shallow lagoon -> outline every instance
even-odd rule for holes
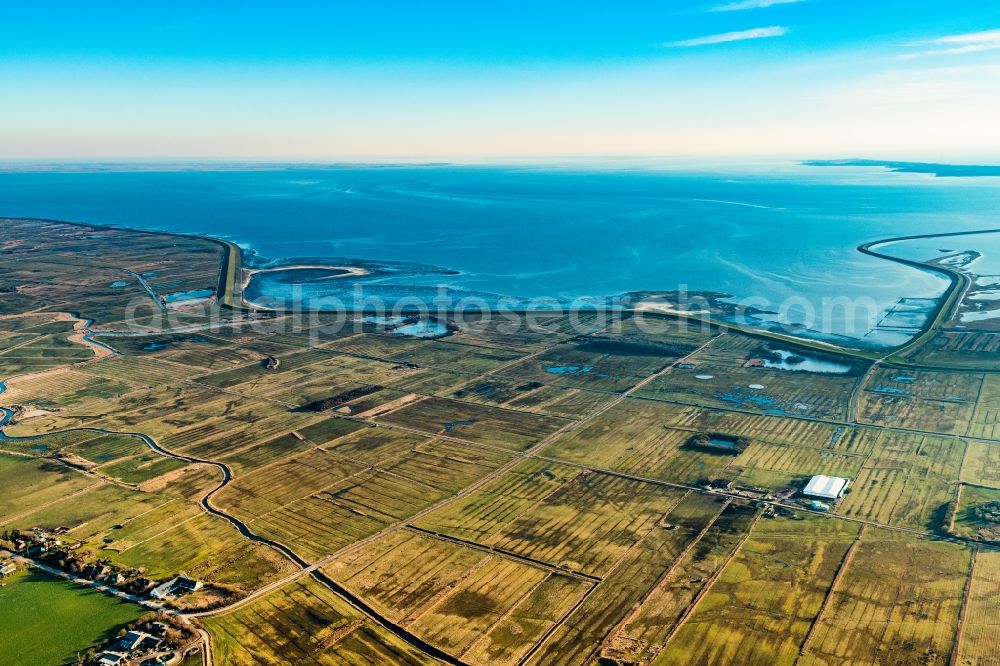
[[[430,339],[443,337],[449,334],[447,326],[438,322],[430,320],[422,320],[394,328],[392,333],[396,335]]]
[[[214,293],[214,291],[210,289],[201,289],[182,292],[178,292],[167,294],[162,297],[166,303],[176,303],[189,300],[197,300],[211,297]]]
[[[849,365],[814,358],[784,350],[773,350],[780,356],[780,360],[776,361],[764,359],[763,363],[766,368],[797,372],[809,372],[823,374],[846,374],[852,369]],[[801,362],[789,362],[794,357],[802,358]]]
[[[558,366],[553,365],[544,367],[547,373],[561,375],[579,375],[589,373],[593,368],[589,366],[580,366],[572,365]]]
[[[994,309],[992,310],[987,310],[964,312],[960,314],[960,321],[964,323],[973,323],[986,321],[996,319],[1000,319],[1000,309]]]
[[[712,437],[710,437],[708,441],[709,445],[717,448],[736,451],[737,447],[737,443],[734,441]]]

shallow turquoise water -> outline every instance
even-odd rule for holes
[[[595,303],[631,291],[707,290],[726,293],[779,313],[756,322],[763,326],[794,321],[824,337],[848,336],[863,343],[901,342],[906,331],[870,335],[873,326],[902,298],[934,298],[946,283],[933,275],[856,253],[858,243],[889,236],[995,226],[1000,190],[996,179],[938,179],[866,169],[831,169],[773,165],[769,167],[716,172],[495,167],[403,167],[164,172],[0,173],[0,215],[39,217],[217,235],[240,242],[267,260],[317,259],[334,264],[352,260],[387,262],[375,277],[294,284],[300,297],[316,308],[359,299],[429,303],[445,289],[452,304],[463,298],[497,304],[505,296],[519,297],[515,304],[558,306],[583,298]],[[291,295],[289,284],[260,273],[247,293],[258,300],[282,302]],[[871,300],[863,310],[826,307],[834,299]]]
[[[777,362],[765,358],[763,362],[765,368],[776,369],[794,372],[809,372],[823,374],[845,374],[851,370],[850,366],[830,361],[803,356],[799,356],[800,360],[796,364],[788,360],[793,356],[792,352],[785,350],[773,350],[781,357]]]
[[[191,300],[202,299],[210,297],[214,294],[214,291],[209,289],[203,289],[199,290],[195,290],[171,293],[163,296],[163,300],[168,303],[174,303],[187,300]]]
[[[429,339],[442,337],[448,334],[448,328],[440,322],[424,320],[401,326],[393,329],[393,334],[397,335]]]
[[[559,366],[552,365],[554,366],[546,366],[545,371],[552,374],[567,375],[579,375],[588,373],[593,369],[589,366],[577,366],[575,365]]]

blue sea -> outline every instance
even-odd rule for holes
[[[733,168],[676,169],[644,166],[363,166],[248,169],[8,171],[0,174],[0,215],[46,218],[211,235],[237,241],[261,266],[310,260],[339,265],[353,261],[376,262],[384,269],[369,278],[322,280],[303,285],[298,294],[314,306],[349,296],[359,283],[367,296],[431,300],[445,287],[452,298],[473,297],[494,303],[507,296],[538,304],[597,303],[631,291],[717,291],[776,314],[764,317],[762,325],[793,322],[806,326],[804,334],[866,345],[896,344],[907,338],[906,330],[877,330],[878,322],[901,302],[932,304],[947,284],[940,277],[856,252],[858,243],[891,236],[1000,227],[1000,178],[941,178],[856,167],[805,167],[787,163]],[[287,296],[288,282],[261,272],[247,291],[252,298],[278,300]],[[878,312],[849,313],[823,306],[832,299],[873,302]]]

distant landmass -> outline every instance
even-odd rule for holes
[[[896,161],[886,161],[862,159],[842,159],[838,160],[809,160],[801,163],[807,166],[832,167],[843,166],[872,167],[882,167],[896,172],[929,174],[939,177],[973,177],[1000,176],[1000,166],[974,165],[959,165],[932,163]]]

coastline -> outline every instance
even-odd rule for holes
[[[622,308],[623,312],[694,321],[721,328],[729,328],[754,336],[822,351],[833,352],[871,361],[882,361],[906,365],[905,354],[928,341],[939,329],[968,287],[968,276],[947,266],[920,262],[878,252],[875,248],[884,244],[919,239],[1000,233],[1000,228],[991,229],[914,235],[879,239],[856,246],[858,252],[880,259],[896,262],[914,269],[941,275],[949,279],[950,285],[939,298],[928,320],[915,336],[903,344],[883,349],[870,349],[846,346],[825,340],[769,330],[728,321],[712,314],[681,309],[651,307],[640,302]],[[243,263],[243,249],[234,242],[206,235],[177,232],[147,230],[117,225],[108,225],[18,216],[0,216],[15,219],[70,225],[94,229],[116,229],[130,232],[201,240],[219,244],[223,249],[218,294],[219,303],[235,312],[258,311],[269,309],[244,300],[243,291],[253,274],[261,272],[306,269],[342,270],[346,273],[323,278],[357,277],[372,274],[368,269],[357,266],[310,264],[293,264],[257,269],[246,268]],[[510,308],[504,311],[515,314],[552,314],[552,310]],[[446,307],[439,312],[447,315],[458,311]]]
[[[959,305],[972,283],[971,276],[944,264],[921,262],[878,252],[875,247],[888,244],[923,239],[1000,233],[1000,227],[995,229],[939,233],[933,234],[922,234],[876,240],[858,246],[857,250],[863,254],[909,266],[918,270],[935,273],[945,276],[950,282],[949,288],[938,300],[933,311],[920,333],[907,342],[893,349],[884,357],[886,361],[904,364],[908,364],[906,357],[907,353],[920,347],[934,337],[941,328],[951,317],[955,308]]]

